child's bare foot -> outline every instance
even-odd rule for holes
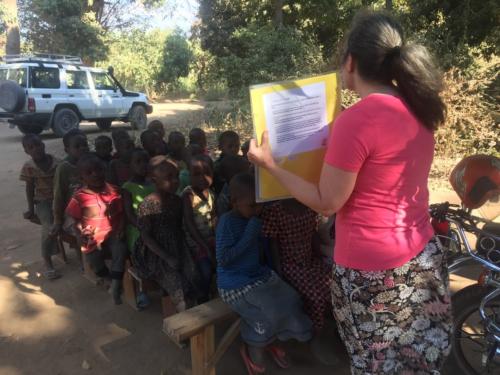
[[[256,363],[252,360],[248,350],[248,346],[244,344],[243,344],[240,349],[240,355],[241,355],[247,370],[248,375],[254,375],[261,374],[265,373],[265,367]]]
[[[286,353],[285,350],[278,346],[274,345],[269,345],[266,349],[270,354],[275,363],[280,367],[284,369],[286,369],[290,367],[290,365],[286,357]]]

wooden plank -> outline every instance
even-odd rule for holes
[[[205,327],[216,324],[216,323],[236,316],[236,315],[225,302],[218,298],[167,318],[163,321],[163,331],[175,342],[179,343],[201,332]]]
[[[205,365],[212,356],[213,356],[215,344],[215,331],[213,325],[209,325],[202,330],[201,333],[191,337],[190,343],[191,351],[192,375],[215,375],[215,367],[207,368]]]
[[[167,318],[176,314],[177,312],[176,308],[170,297],[171,296],[166,295],[161,297],[162,313],[162,315],[163,319]]]
[[[224,335],[216,349],[215,353],[208,361],[205,365],[206,369],[216,368],[215,367],[219,361],[236,338],[239,335],[240,329],[241,318],[238,318],[228,329]]]
[[[125,264],[125,270],[123,280],[123,284],[124,298],[128,305],[132,307],[134,310],[139,311],[137,304],[137,294],[136,281],[132,275],[130,271],[131,271],[131,265],[128,259]]]

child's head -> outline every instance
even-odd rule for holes
[[[173,131],[169,134],[168,139],[168,148],[171,154],[177,158],[182,158],[185,147],[185,145],[186,141],[184,136],[181,132],[175,131]]]
[[[25,153],[29,155],[34,161],[42,160],[46,156],[45,150],[45,146],[43,142],[39,136],[34,134],[27,134],[22,138],[22,143]]]
[[[229,183],[234,176],[238,174],[248,172],[250,165],[247,159],[242,156],[238,155],[228,155],[222,159],[219,169],[221,177],[225,182]]]
[[[79,159],[77,166],[80,178],[84,186],[93,189],[98,189],[102,188],[105,184],[105,167],[102,161],[95,155],[89,154],[85,154]]]
[[[247,140],[242,144],[241,149],[243,157],[247,158],[247,155],[249,151],[250,145],[250,140]]]
[[[145,130],[141,135],[141,142],[142,146],[148,153],[150,157],[158,156],[163,154],[164,150],[162,139],[158,134],[158,133],[152,130]]]
[[[255,180],[254,176],[248,173],[242,173],[233,177],[230,183],[230,189],[231,203],[234,211],[235,211],[245,218],[249,218],[260,215],[263,206],[255,202]]]
[[[132,139],[131,138],[128,132],[124,129],[113,129],[111,133],[111,136],[115,149],[117,149],[117,144],[119,140],[124,138],[128,139]]]
[[[147,125],[147,129],[150,130],[157,132],[158,134],[161,138],[162,140],[165,136],[165,131],[164,126],[162,122],[158,120],[153,120]]]
[[[127,162],[129,161],[130,154],[131,152],[135,147],[134,141],[130,138],[119,138],[116,143],[116,149],[117,153],[119,156],[120,160]]]
[[[83,155],[89,151],[88,142],[86,135],[82,131],[75,129],[70,131],[63,136],[63,141],[64,149],[68,156],[73,160],[78,161],[81,157]]]
[[[130,169],[132,176],[141,177],[146,177],[148,169],[149,157],[148,153],[144,150],[140,148],[134,148],[130,153]]]
[[[164,155],[160,155],[154,157],[150,159],[148,166],[148,173],[158,192],[161,193],[175,194],[179,186],[179,171],[176,164],[165,156]]]
[[[189,133],[189,143],[191,144],[195,144],[199,145],[202,149],[203,150],[205,150],[207,146],[207,142],[206,133],[200,128],[193,128]]]
[[[95,139],[94,144],[95,148],[95,152],[98,157],[102,159],[105,159],[110,157],[113,150],[113,148],[112,139],[109,137],[104,135],[100,135]]]
[[[240,140],[239,136],[236,132],[232,131],[225,131],[220,134],[218,141],[218,146],[223,155],[238,155],[240,147]]]
[[[209,189],[213,182],[213,165],[212,161],[208,156],[204,155],[196,155],[190,159],[189,167],[190,175],[190,179],[191,185],[195,190],[202,191]]]

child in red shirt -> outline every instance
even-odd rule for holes
[[[75,192],[66,209],[66,214],[74,220],[74,226],[82,251],[96,275],[103,278],[111,277],[111,290],[115,304],[121,304],[122,282],[125,262],[127,255],[127,247],[122,240],[123,230],[123,207],[122,198],[117,187],[105,182],[105,168],[102,162],[94,155],[83,156],[77,165],[83,187]],[[110,253],[112,260],[110,272],[104,261],[105,255]]]

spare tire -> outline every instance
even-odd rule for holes
[[[13,81],[0,81],[0,107],[7,112],[16,112],[22,110],[25,104],[26,100],[26,96],[25,89]]]

